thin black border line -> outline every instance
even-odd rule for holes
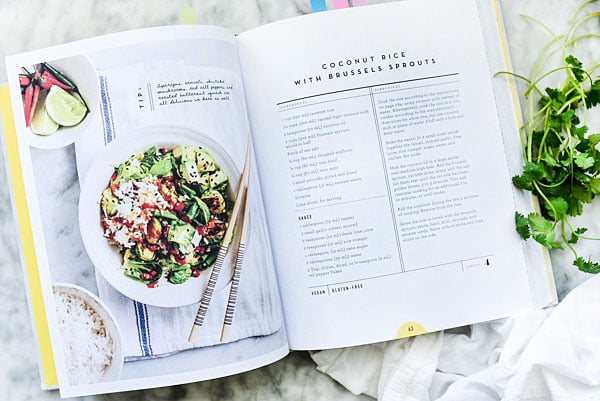
[[[154,106],[154,101],[152,93],[151,84],[149,83],[148,82],[146,86],[148,94],[150,110],[153,111],[154,111],[155,107]]]
[[[417,86],[410,86],[402,88],[396,88],[385,90],[378,92],[374,93],[374,95],[377,95],[395,92],[402,91],[432,87],[453,84],[461,82],[459,79],[454,81],[449,81]],[[338,102],[344,100],[357,98],[361,97],[370,96],[370,94],[362,94],[358,95],[355,95],[316,102],[310,103],[301,104],[296,106],[286,108],[283,110],[278,111],[281,112],[286,112],[290,110],[294,110],[300,108],[322,104],[334,102]]]
[[[386,161],[386,156],[383,147],[380,126],[379,127],[378,111],[376,106],[372,88],[369,88],[369,92],[371,103],[375,127],[379,148],[387,192],[387,196],[389,204],[393,226],[397,247],[398,254],[401,270],[404,271],[404,264],[402,251],[400,241],[397,218],[394,208],[394,203],[392,199],[392,192],[390,186],[390,182],[388,174],[388,169]]]
[[[377,276],[367,277],[366,278],[347,281],[341,282],[318,285],[307,287],[309,289],[324,287],[329,287],[329,286],[345,284],[357,282],[362,281],[367,281],[375,279],[407,273],[439,267],[454,264],[460,263],[462,268],[462,263],[467,261],[485,258],[490,258],[494,255],[489,254],[481,256],[456,261],[452,261],[436,265],[429,266],[413,269],[406,270],[399,272],[391,273]]]
[[[391,85],[418,81],[459,75],[459,73],[450,73],[434,76],[424,77],[406,80],[365,86],[345,89],[329,92],[312,95],[307,96],[295,99],[284,101],[276,103],[277,107],[284,104],[316,97],[328,95],[350,91],[377,87]]]

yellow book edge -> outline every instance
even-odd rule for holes
[[[40,369],[42,377],[42,388],[47,389],[58,388],[58,381],[49,333],[48,324],[42,293],[42,288],[38,268],[36,252],[34,247],[32,230],[21,167],[21,163],[8,86],[0,86],[0,113],[2,117],[4,136],[5,153],[8,166],[8,178],[12,188],[13,202],[19,233],[20,245],[22,250],[23,266],[25,273],[25,282],[29,292],[29,305],[34,324],[34,334],[36,338],[41,364]]]
[[[499,34],[502,47],[502,51],[504,62],[506,67],[506,71],[512,71],[506,37],[502,20],[502,16],[498,0],[494,0],[493,4],[496,17],[497,27]],[[553,276],[549,253],[547,249],[543,248],[542,250],[544,261],[546,277],[546,283],[552,293],[551,302],[554,304],[558,303]],[[523,123],[520,111],[517,92],[514,80],[512,76],[508,76],[508,81],[511,93],[517,126],[522,127]],[[531,196],[533,201],[535,210],[539,212],[539,202],[533,194]]]

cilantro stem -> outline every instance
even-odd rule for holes
[[[597,0],[586,0],[580,4],[574,11],[572,15],[569,17],[568,21],[569,23],[573,23],[574,20],[577,15],[586,5],[595,1]]]
[[[586,15],[573,23],[571,29],[567,35],[567,41],[569,42],[575,33],[578,28],[585,22],[590,19],[596,17],[600,17],[600,12],[593,12]]]
[[[570,249],[573,254],[575,258],[578,258],[578,254],[574,248],[570,243],[566,236],[565,227],[564,221],[567,219],[562,219],[561,222],[561,234],[562,242]]]
[[[591,66],[584,69],[581,62],[574,55],[575,48],[583,40],[600,39],[600,34],[593,32],[581,32],[590,20],[600,17],[600,10],[580,15],[586,6],[596,0],[584,0],[569,18],[571,25],[566,34],[558,35],[540,21],[528,16],[523,17],[533,22],[549,34],[550,38],[535,58],[529,77],[510,72],[505,73],[526,82],[524,96],[528,103],[527,119],[520,128],[520,134],[524,163],[522,175],[513,177],[513,182],[517,187],[530,191],[538,198],[541,210],[540,214],[531,212],[527,217],[517,212],[515,219],[517,231],[523,239],[532,238],[547,249],[568,248],[575,257],[574,265],[589,273],[600,273],[600,264],[579,257],[574,245],[579,239],[600,240],[583,234],[588,230],[584,227],[574,229],[568,217],[582,215],[584,205],[592,201],[600,192],[600,150],[595,148],[600,142],[600,134],[588,134],[587,118],[589,109],[600,104],[600,78],[595,76],[600,66],[600,61],[596,60]],[[558,76],[565,81],[555,87],[544,87],[545,83]],[[548,68],[558,55],[562,55],[562,62],[559,66]]]

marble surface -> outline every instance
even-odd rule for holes
[[[107,33],[144,27],[178,23],[181,7],[194,7],[200,23],[226,26],[238,32],[269,22],[310,12],[309,0],[172,0],[167,2],[160,0],[115,0],[70,2],[59,0],[49,3],[39,0],[3,0],[0,4],[0,59],[7,55]],[[45,392],[40,389],[36,355],[24,287],[6,173],[0,168],[0,241],[3,245],[0,255],[0,333],[0,398],[8,400],[51,400],[60,398],[57,392]],[[87,400],[228,400],[249,399],[272,400],[366,400],[370,397],[352,394],[327,376],[319,372],[307,353],[295,352],[283,360],[267,367],[236,376],[199,383],[144,391],[80,398]],[[550,38],[546,32],[519,15],[524,13],[539,19],[556,32],[565,31],[567,19],[580,0],[500,0],[505,20],[509,45],[515,71],[528,74],[538,50]],[[570,254],[556,253],[552,255],[559,294],[561,299],[573,288],[589,277],[570,266]],[[589,244],[584,253],[597,258],[600,252]],[[0,82],[7,80],[4,64],[0,63]],[[592,210],[583,218],[593,226],[593,215],[596,211]],[[0,154],[0,164],[4,165],[4,156]],[[380,0],[370,0],[371,4],[384,2]]]

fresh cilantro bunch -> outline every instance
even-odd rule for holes
[[[578,40],[598,38],[599,34],[587,34],[576,36],[576,30],[584,22],[599,13],[590,13],[574,23],[568,35],[554,36],[553,40],[543,49],[534,66],[532,77],[528,78],[515,74],[511,74],[524,80],[530,85],[525,94],[530,102],[530,118],[521,129],[523,140],[523,152],[525,161],[522,174],[512,178],[513,184],[519,188],[530,191],[538,198],[541,208],[540,213],[530,213],[527,217],[517,211],[515,215],[516,230],[524,240],[531,238],[546,248],[567,248],[575,255],[573,264],[583,271],[595,274],[600,272],[600,263],[579,256],[573,245],[581,239],[598,239],[584,236],[588,228],[573,226],[569,218],[583,214],[584,205],[590,203],[600,192],[600,151],[596,148],[600,141],[600,133],[591,133],[584,121],[585,114],[600,103],[600,80],[594,74],[600,64],[596,64],[586,69],[574,55],[569,54]],[[555,51],[563,51],[563,65],[543,74],[539,72],[550,55],[554,45]],[[554,74],[561,74],[565,83],[561,87],[541,89],[537,87],[543,79]]]

